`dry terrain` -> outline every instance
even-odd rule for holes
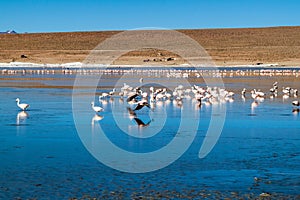
[[[300,66],[300,26],[295,27],[250,28],[238,29],[210,29],[188,30],[178,30],[192,38],[205,48],[217,65],[234,65],[264,63],[277,63],[281,65],[295,65]],[[62,63],[83,61],[92,49],[93,49],[101,42],[115,34],[121,31],[104,31],[102,32],[77,32],[59,33],[3,34],[0,35],[0,62],[9,62],[13,61],[24,62],[47,63]],[[117,64],[138,64],[171,65],[184,63],[184,60],[171,52],[155,49],[140,49],[142,50],[127,53],[114,62]],[[175,58],[175,60],[171,59],[167,60],[169,58]]]

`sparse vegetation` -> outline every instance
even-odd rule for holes
[[[258,62],[265,63],[278,63],[284,65],[300,65],[300,27],[251,28],[241,29],[214,29],[192,30],[178,30],[191,37],[204,47],[218,65],[250,64],[254,64]],[[50,63],[59,63],[83,61],[90,51],[107,38],[119,32],[120,31],[106,31],[104,32],[83,32],[61,33],[12,34],[4,34],[0,35],[0,62],[21,61],[20,54],[28,55],[27,62]],[[144,60],[162,59],[161,63],[166,63],[164,59],[170,57],[177,57],[176,61],[172,61],[172,64],[179,64],[183,62],[178,56],[172,53],[160,50],[152,49],[144,49],[128,53],[124,55],[115,62],[115,64],[145,64]]]

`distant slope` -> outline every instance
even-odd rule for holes
[[[282,27],[260,28],[228,29],[210,29],[188,30],[178,30],[192,38],[204,47],[218,65],[252,64],[259,63],[278,63],[284,65],[296,65],[300,66],[300,26],[295,27]],[[83,61],[89,51],[96,47],[99,43],[113,35],[119,33],[119,31],[105,31],[103,32],[80,32],[58,33],[13,34],[0,34],[0,62],[9,62],[13,61],[47,63],[58,63]],[[143,50],[126,54],[115,63],[118,64],[143,64],[143,60],[148,59],[151,61],[156,58],[161,58],[160,51],[154,50],[147,51]],[[163,52],[163,57],[176,57],[176,55],[167,52]],[[183,62],[178,59],[176,61],[172,61],[171,64],[179,64]],[[21,55],[26,55],[28,58],[21,58]]]

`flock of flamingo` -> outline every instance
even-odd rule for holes
[[[192,88],[188,88],[184,89],[183,85],[178,85],[172,92],[168,92],[167,88],[159,88],[155,89],[153,86],[149,88],[150,92],[143,91],[141,87],[136,87],[134,88],[124,82],[124,86],[120,90],[117,96],[115,87],[112,91],[107,93],[103,92],[99,97],[99,101],[112,97],[118,96],[121,98],[127,98],[127,103],[130,104],[136,105],[136,108],[133,110],[139,110],[145,106],[150,107],[149,103],[155,103],[156,101],[171,100],[176,101],[178,105],[182,105],[183,99],[189,97],[193,96],[198,102],[199,108],[204,101],[207,104],[213,104],[220,103],[228,101],[233,101],[235,93],[222,88],[214,87],[213,88],[209,87],[204,88],[193,84]],[[282,91],[283,95],[283,98],[287,99],[292,96],[296,98],[298,97],[298,90],[290,87],[283,87]],[[251,96],[254,100],[254,102],[260,102],[265,99],[267,95],[263,92],[259,90],[253,89],[251,92]],[[276,81],[270,90],[270,98],[278,97],[278,86]],[[23,111],[27,110],[31,105],[24,103],[20,103],[20,99],[17,97],[16,101],[19,108]],[[96,113],[102,112],[104,109],[99,106],[95,106],[95,102],[91,102],[92,108]],[[244,99],[246,98],[247,89],[245,87],[241,92],[241,98]],[[297,100],[291,102],[293,106],[300,106],[300,102]]]
[[[234,93],[223,88],[213,87],[215,88],[207,87],[205,88],[195,85],[190,88],[185,88],[181,85],[178,86],[172,91],[165,88],[156,88],[152,87],[147,91],[140,87],[135,88],[128,85],[129,84],[124,84],[117,95],[116,88],[107,93],[103,93],[99,96],[99,100],[117,96],[121,98],[127,98],[127,104],[138,105],[134,110],[135,112],[143,107],[156,102],[167,100],[171,100],[175,101],[177,105],[182,105],[184,99],[192,97],[198,102],[199,108],[204,103],[208,105],[211,104],[226,102],[226,101],[233,102]],[[135,75],[137,74],[142,75],[148,74],[148,76],[154,77],[163,75],[168,78],[173,77],[178,78],[201,77],[207,75],[210,77],[216,77],[251,76],[293,76],[298,77],[300,73],[300,70],[294,69],[242,69],[244,70],[234,69],[229,70],[225,69],[207,70],[193,70],[189,69],[185,70],[178,70],[172,69],[168,70],[152,69],[111,69],[64,69],[60,70],[40,69],[36,70],[36,69],[27,70],[21,69],[2,69],[1,74],[37,74],[54,74],[58,73],[69,74],[122,74],[127,73]],[[250,91],[251,96],[254,100],[252,105],[256,105],[265,99],[268,94],[258,90],[254,89]],[[290,87],[285,87],[281,90],[284,99],[291,97],[298,98],[298,90]],[[278,83],[275,81],[269,92],[271,98],[277,97],[280,92],[278,88]],[[16,101],[19,108],[23,111],[27,110],[29,108],[29,104],[21,103],[18,97]],[[92,102],[92,109],[97,113],[101,113],[104,109]],[[294,112],[299,112],[299,101],[297,100],[292,102]],[[241,98],[245,99],[247,95],[247,90],[245,87],[241,92]]]
[[[143,87],[132,87],[124,82],[123,88],[122,86],[117,94],[115,87],[111,92],[104,92],[99,96],[99,100],[100,104],[103,100],[114,97],[119,97],[126,100],[128,106],[128,110],[131,115],[144,107],[152,108],[155,107],[155,103],[172,100],[177,106],[182,106],[185,98],[193,98],[197,103],[197,105],[200,109],[203,104],[207,105],[223,103],[228,102],[233,102],[234,100],[235,93],[222,88],[214,87],[202,87],[194,85],[190,88],[185,88],[181,85],[178,85],[173,91],[168,91],[167,88],[158,88],[150,87],[149,92],[145,91]],[[251,107],[256,106],[260,103],[264,101],[268,94],[265,93],[260,90],[254,89],[250,91],[250,95],[253,100]],[[298,98],[298,90],[290,87],[282,87],[282,98],[285,99],[291,97]],[[279,95],[278,82],[275,82],[269,90],[269,97],[274,98]],[[300,102],[297,99],[291,102],[293,107],[293,112],[298,113],[299,111]],[[105,110],[101,106],[95,106],[94,102],[92,102],[92,107],[97,114]],[[240,96],[244,101],[248,95],[246,87],[241,92]],[[142,79],[139,81],[142,82]]]
[[[150,123],[143,123],[137,116],[136,112],[146,107],[154,109],[156,103],[167,101],[173,101],[173,104],[182,107],[186,98],[191,98],[195,101],[198,108],[201,108],[203,104],[207,105],[211,105],[229,102],[234,102],[234,96],[238,96],[234,92],[218,87],[202,87],[194,85],[190,88],[185,88],[181,85],[179,85],[172,90],[165,88],[154,88],[153,86],[149,88],[137,87],[133,87],[125,83],[118,93],[115,88],[108,92],[103,92],[99,97],[99,104],[109,98],[118,97],[124,101],[126,98],[127,109],[130,116],[136,121],[139,126],[146,126]],[[246,88],[243,88],[239,96],[244,100],[249,97],[253,99],[251,106],[251,108],[257,107],[259,103],[263,102],[266,97],[275,98],[281,93],[283,100],[291,97],[298,98],[298,90],[290,87],[283,87],[280,93],[277,81],[271,87],[268,93],[265,93],[260,90],[252,89],[249,93]],[[91,101],[91,106],[95,113],[92,123],[104,119],[100,114],[105,109]],[[25,111],[31,106],[26,103],[20,103],[20,99],[18,97],[16,100],[17,105],[22,111],[17,115],[20,119],[28,117],[28,115]],[[293,113],[299,113],[300,111],[299,107],[300,103],[297,99],[291,102],[293,107]],[[140,78],[140,83],[142,83],[144,79]]]
[[[209,87],[204,88],[196,85],[194,85],[190,88],[185,89],[182,85],[178,85],[172,92],[168,92],[167,88],[159,88],[155,89],[153,86],[149,88],[150,92],[143,91],[141,87],[136,87],[134,88],[124,82],[124,86],[120,90],[117,96],[115,87],[112,91],[107,93],[103,92],[99,97],[99,101],[112,97],[118,96],[121,98],[127,98],[127,103],[137,105],[134,110],[139,110],[145,106],[150,107],[148,102],[153,103],[157,101],[170,100],[175,100],[180,106],[184,98],[191,97],[191,94],[198,102],[199,108],[205,100],[205,104],[214,104],[229,101],[233,101],[235,93],[222,88],[214,87],[213,88]],[[282,91],[283,95],[283,98],[287,99],[292,96],[296,98],[298,97],[298,90],[290,87],[283,87]],[[259,90],[253,89],[251,92],[251,97],[257,102],[263,101],[266,97],[266,93]],[[270,98],[278,97],[278,84],[276,81],[270,89]],[[19,108],[23,111],[27,110],[30,105],[25,103],[20,103],[20,99],[17,97],[16,101]],[[95,106],[95,102],[91,102],[92,108],[96,113],[101,112],[105,109],[99,106]],[[241,98],[246,99],[247,88],[243,88],[241,92]],[[300,102],[297,100],[291,102],[293,106],[300,106]]]
[[[165,75],[166,77],[181,78],[197,77],[198,78],[207,75],[215,77],[230,77],[239,76],[243,77],[252,76],[264,76],[268,77],[279,76],[290,76],[299,77],[300,73],[300,69],[281,69],[277,68],[271,69],[241,69],[235,68],[231,69],[221,68],[221,67],[214,69],[185,69],[187,70],[173,68],[167,69],[161,69],[157,68],[149,69],[141,68],[143,69],[136,69],[132,68],[128,69],[121,68],[116,66],[117,67],[100,69],[86,68],[80,69],[82,68],[59,68],[55,69],[53,68],[31,69],[1,69],[0,71],[2,75],[19,75],[17,74],[26,75],[53,75],[57,74],[72,75],[78,74],[83,75],[108,74],[114,74],[114,75],[122,73],[125,74],[148,74],[152,76],[156,76]]]

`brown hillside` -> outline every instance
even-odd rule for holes
[[[250,64],[261,63],[278,63],[282,65],[296,65],[300,66],[300,27],[284,27],[262,28],[224,29],[178,30],[191,37],[204,47],[218,65]],[[103,32],[81,32],[59,33],[12,34],[0,34],[0,62],[9,62],[13,61],[45,63],[63,63],[68,62],[83,61],[90,51],[105,39],[120,31],[105,31]],[[168,52],[151,49],[132,52],[126,54],[117,60],[115,64],[143,64],[145,59],[149,59],[148,64],[179,64],[183,62],[180,58],[170,62],[163,60],[168,57],[176,57],[176,55]],[[21,58],[22,53],[29,58]]]

